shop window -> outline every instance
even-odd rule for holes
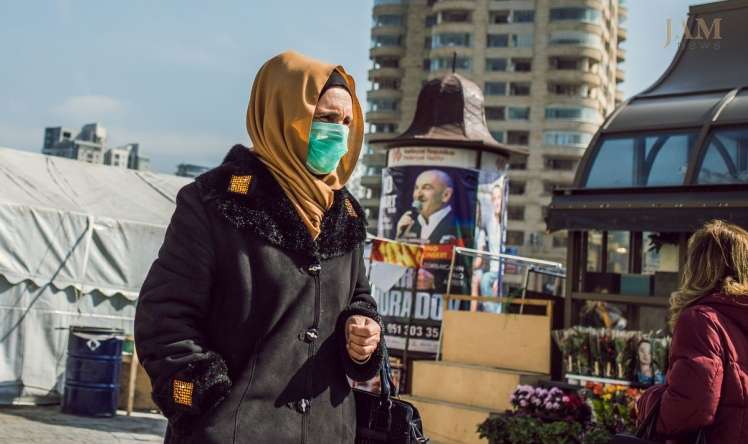
[[[585,185],[590,188],[609,187],[627,187],[679,185],[683,183],[690,153],[695,139],[695,132],[681,133],[664,132],[655,134],[645,134],[627,137],[611,137],[604,139],[593,160]]]
[[[709,137],[705,156],[699,170],[697,183],[704,184],[713,184],[748,183],[748,128],[738,128],[736,129],[723,129],[714,131]]]

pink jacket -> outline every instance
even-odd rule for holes
[[[748,443],[748,296],[743,298],[714,294],[705,297],[683,311],[675,327],[670,354],[670,367],[665,384],[652,387],[644,393],[638,402],[639,418],[645,418],[654,406],[657,399],[661,400],[657,430],[664,437],[678,442],[678,437],[706,427],[708,443]]]

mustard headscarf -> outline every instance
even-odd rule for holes
[[[272,58],[261,67],[254,81],[246,118],[247,129],[252,142],[254,151],[279,183],[290,200],[314,240],[320,233],[323,215],[332,204],[335,190],[342,188],[350,177],[357,163],[363,140],[363,115],[355,91],[355,81],[342,67],[320,62],[293,51],[288,51]],[[353,101],[353,117],[350,127],[347,151],[334,172],[324,176],[317,177],[306,168],[309,135],[315,109],[323,87],[334,70],[338,71],[345,80]]]

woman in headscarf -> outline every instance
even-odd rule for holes
[[[366,218],[359,204],[344,187],[357,162],[363,138],[363,119],[352,78],[339,66],[325,64],[288,51],[266,62],[255,78],[247,114],[247,128],[254,147],[234,146],[221,164],[182,189],[162,247],[142,287],[135,320],[136,350],[152,382],[154,399],[169,421],[166,443],[352,443],[355,436],[355,402],[346,376],[360,382],[375,376],[381,364],[380,321],[365,273],[362,253]]]

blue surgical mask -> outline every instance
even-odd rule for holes
[[[317,121],[313,121],[311,126],[306,164],[307,168],[314,173],[320,175],[324,175],[335,171],[342,157],[347,153],[348,149],[347,145],[348,139],[349,129],[346,125]]]

